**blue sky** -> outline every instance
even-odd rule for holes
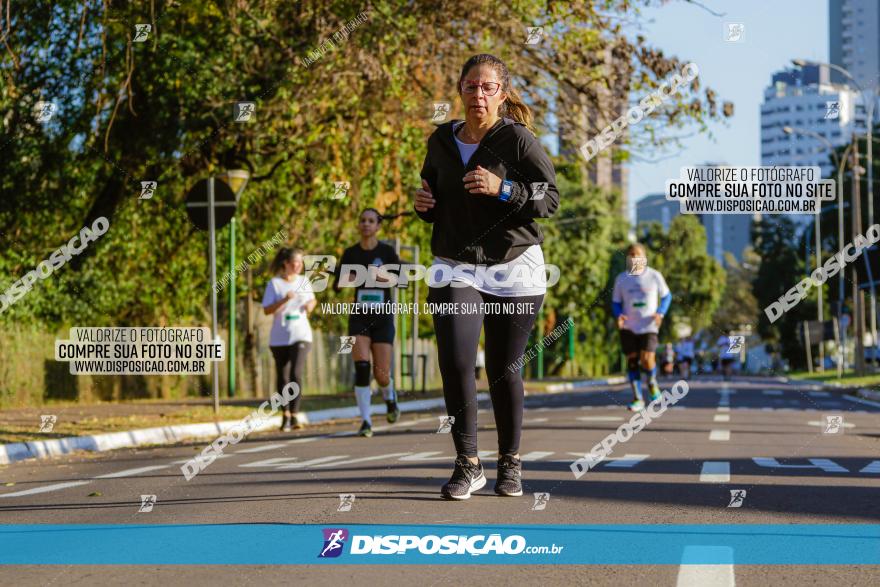
[[[670,151],[662,157],[675,155],[654,163],[634,162],[630,164],[629,188],[630,214],[634,221],[635,202],[646,195],[664,192],[665,181],[678,176],[680,167],[708,162],[726,162],[733,165],[760,165],[760,106],[772,73],[789,66],[792,57],[828,61],[828,0],[704,0],[702,4],[725,16],[714,16],[702,8],[679,0],[674,0],[665,6],[644,11],[640,21],[641,29],[649,44],[663,51],[665,55],[697,63],[704,86],[715,89],[720,99],[733,101],[736,114],[727,122],[710,125],[715,139],[700,135],[684,140],[680,151]],[[732,43],[723,40],[726,22],[744,23],[745,27],[744,42]],[[639,154],[648,159],[656,159],[655,153],[645,152]]]

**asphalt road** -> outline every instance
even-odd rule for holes
[[[374,416],[375,436],[369,440],[354,436],[355,423],[328,425],[292,434],[275,433],[249,436],[188,482],[180,473],[180,465],[208,442],[21,462],[0,469],[0,524],[431,524],[880,524],[880,406],[803,384],[785,384],[769,379],[741,379],[728,383],[703,379],[691,383],[689,395],[623,445],[618,445],[611,458],[576,481],[568,465],[630,417],[623,407],[629,396],[623,386],[527,397],[522,444],[525,495],[520,499],[494,496],[496,436],[490,406],[481,404],[479,441],[489,483],[466,502],[441,501],[438,488],[449,478],[453,456],[451,436],[437,432],[440,413],[406,414],[396,426],[384,425],[384,416]],[[455,566],[434,565],[242,566],[4,566],[3,584],[273,584],[334,585],[349,580],[368,585],[439,585],[450,581],[558,585],[711,585],[880,585],[878,566],[784,565],[741,565],[735,564],[706,567],[691,565],[555,565]],[[826,416],[843,415],[842,433],[828,433]],[[535,510],[533,493],[550,493],[545,509]],[[350,511],[339,511],[341,494],[355,494]],[[141,512],[142,495],[157,496],[151,512]],[[745,490],[741,507],[730,507],[732,490]]]

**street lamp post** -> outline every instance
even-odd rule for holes
[[[873,141],[873,117],[876,93],[876,87],[872,88],[870,95],[864,90],[849,71],[836,64],[800,59],[793,59],[792,63],[798,67],[809,65],[825,66],[840,73],[850,80],[861,95],[863,104],[866,109],[867,117],[867,187],[868,209],[868,224],[873,226],[873,163],[872,159],[873,153],[872,145]],[[877,323],[876,316],[877,312],[875,287],[873,281],[870,285],[871,291],[871,322],[872,344],[876,350],[877,342]],[[855,233],[859,233],[863,230],[860,225]]]
[[[822,142],[827,146],[836,162],[837,162],[837,154],[831,142],[818,133],[810,130],[787,126],[782,131],[787,135],[799,134],[812,137]],[[815,228],[816,254],[816,268],[818,269],[822,266],[821,229],[821,208],[822,202],[820,198],[818,201],[818,211],[816,215],[814,224]],[[818,320],[822,326],[824,334],[824,301],[823,296],[824,284],[818,285]],[[820,340],[819,349],[819,371],[824,371],[824,340]],[[842,231],[842,212],[839,212],[840,224],[840,230],[839,237],[842,243],[843,236]],[[842,202],[841,186],[839,181],[838,189],[839,193],[838,200]],[[838,208],[842,211],[842,206]]]

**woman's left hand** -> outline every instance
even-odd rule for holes
[[[482,194],[495,197],[499,196],[502,179],[480,166],[475,170],[467,173],[463,179],[465,188],[472,194]]]

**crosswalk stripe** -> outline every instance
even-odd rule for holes
[[[407,462],[412,461],[452,461],[455,457],[451,455],[445,455],[440,451],[429,451],[427,452],[420,452],[399,458],[398,460]],[[444,455],[438,457],[432,455]]]
[[[392,453],[352,459],[346,461],[328,462],[320,464],[315,464],[313,468],[329,467],[346,465],[394,458],[411,454],[412,453],[407,452],[401,453]]]
[[[240,464],[239,467],[251,468],[268,467],[275,467],[284,464],[288,464],[299,459],[299,457],[278,457],[274,458],[266,459],[249,463]]]
[[[522,424],[541,423],[546,422],[550,419],[546,418],[534,418],[530,419],[524,419]]]
[[[730,415],[728,414],[716,414],[713,418],[714,423],[715,422],[729,422],[730,420]]]
[[[689,545],[684,548],[682,559],[677,578],[676,587],[702,587],[706,586],[721,587],[735,587],[735,578],[733,560],[733,549],[725,546],[715,546]],[[694,560],[704,560],[707,555],[714,559],[727,559],[731,563],[721,564],[689,564]]]
[[[625,419],[621,416],[584,416],[575,418],[580,421],[622,421]]]
[[[164,465],[149,466],[125,470],[95,477],[95,479],[104,479],[119,478],[133,476],[138,474],[167,468],[172,465],[168,464]]]
[[[235,451],[233,454],[247,454],[267,451],[272,450],[285,446],[285,444],[267,444],[269,445],[264,445]]]
[[[728,406],[720,406],[716,409],[720,412],[728,412],[730,411],[730,407]]]
[[[528,462],[537,461],[543,458],[554,454],[554,452],[538,451],[533,451],[521,456],[521,460],[524,462]]]
[[[15,497],[30,495],[49,492],[88,484],[92,481],[75,481],[73,482],[67,482],[54,484],[11,493],[0,494],[0,498]]]
[[[609,459],[605,467],[612,468],[632,468],[650,456],[647,454],[625,454],[621,457]]]
[[[703,462],[699,480],[702,482],[717,483],[726,483],[730,481],[730,463],[728,462],[706,461],[708,462]]]
[[[336,456],[330,456],[313,459],[299,463],[295,463],[278,466],[277,469],[282,470],[299,469],[315,465],[318,466],[325,464],[331,461],[337,461],[340,459],[348,458],[348,455],[338,455]]]
[[[709,441],[730,441],[730,430],[711,430],[709,437]]]
[[[863,473],[869,473],[873,474],[877,473],[880,474],[880,460],[875,460],[863,468],[858,472]]]

